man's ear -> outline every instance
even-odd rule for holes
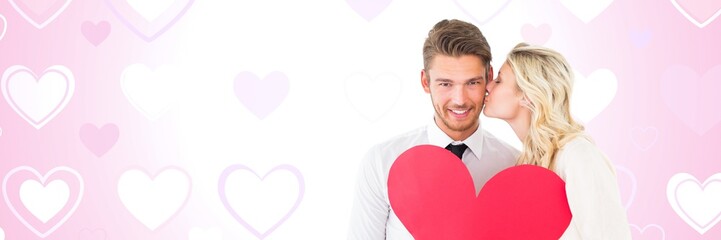
[[[421,71],[421,83],[423,88],[426,93],[430,93],[430,78],[424,68]]]

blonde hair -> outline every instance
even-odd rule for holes
[[[486,75],[488,74],[490,61],[492,60],[492,56],[488,42],[479,29],[473,24],[459,20],[453,19],[451,20],[442,20],[435,24],[428,34],[423,46],[423,55],[424,69],[428,71],[432,59],[438,54],[455,57],[459,57],[465,55],[474,55],[480,58],[486,68]]]
[[[570,99],[573,87],[573,72],[567,61],[560,53],[548,48],[520,43],[508,54],[507,62],[516,76],[517,85],[529,103],[523,105],[531,111],[531,124],[527,136],[523,140],[523,151],[519,157],[517,164],[532,164],[553,170],[555,157],[559,150],[568,142],[578,136],[583,136],[584,127],[573,119],[570,112]]]

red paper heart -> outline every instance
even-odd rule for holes
[[[422,145],[411,148],[400,155],[391,167],[388,180],[388,193],[391,206],[396,214],[415,239],[433,239],[558,239],[570,224],[571,214],[566,198],[565,183],[555,173],[545,168],[529,165],[515,166],[499,172],[486,183],[477,198],[472,179],[465,165],[452,153],[440,147],[428,145]]]

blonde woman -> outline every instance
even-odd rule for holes
[[[485,99],[485,108],[483,112],[486,116],[505,120],[512,128],[524,145],[516,164],[531,164],[544,167],[554,171],[566,182],[566,190],[568,201],[573,217],[561,239],[611,239],[616,240],[631,239],[630,230],[625,211],[622,206],[613,165],[584,132],[584,127],[573,119],[569,110],[573,76],[571,68],[563,56],[551,49],[520,43],[509,53],[496,78],[487,84],[488,94]]]

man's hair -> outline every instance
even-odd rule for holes
[[[489,65],[492,58],[490,47],[486,39],[478,28],[472,24],[459,20],[454,19],[450,20],[445,19],[435,24],[433,28],[429,31],[428,36],[424,42],[423,51],[424,68],[427,72],[434,57],[439,54],[455,57],[467,55],[474,55],[479,57],[486,67],[486,72],[489,72]]]

